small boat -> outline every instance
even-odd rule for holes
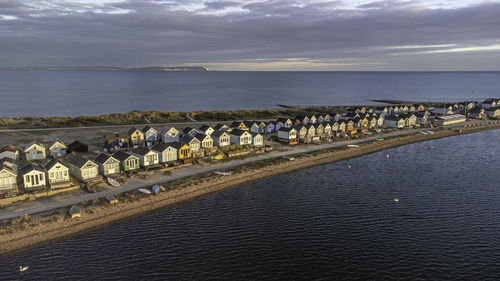
[[[24,266],[24,267],[20,265],[19,266],[19,271],[22,272],[23,272],[29,269],[29,266]]]
[[[115,187],[119,187],[120,185],[117,181],[112,178],[108,177],[107,180],[107,182],[111,185]]]
[[[81,216],[80,208],[76,205],[73,205],[69,210],[69,214],[71,217],[72,218],[80,218]]]
[[[394,202],[397,203],[399,202],[399,199],[398,198],[394,198]]]
[[[159,193],[160,189],[160,186],[158,185],[153,185],[152,190],[153,194],[155,194],[155,195]]]
[[[151,191],[148,190],[144,188],[139,188],[138,191],[145,194],[151,194]]]
[[[347,147],[354,148],[359,147],[359,145],[358,145],[351,144],[347,145]]]
[[[227,176],[232,174],[231,172],[217,171],[215,171],[211,172],[215,174]]]
[[[431,131],[425,131],[429,134],[435,134]]]
[[[296,159],[294,157],[288,156],[284,156],[281,158],[286,159],[290,161],[294,161]]]
[[[134,198],[136,196],[132,193],[125,193],[126,196],[130,198]]]
[[[159,185],[160,191],[165,192],[166,191],[165,186],[164,188],[161,184],[160,187]]]
[[[418,132],[421,134],[427,135],[427,132],[423,131]]]
[[[111,195],[107,195],[109,196],[106,196],[107,201],[111,204],[115,204],[119,202],[117,198]]]
[[[379,138],[379,139],[376,140],[378,141],[383,141],[384,139],[383,138]]]
[[[219,154],[214,157],[215,160],[219,160],[223,159],[224,156],[221,154]]]

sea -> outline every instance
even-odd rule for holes
[[[35,116],[66,116],[95,115],[127,112],[135,110],[191,111],[245,109],[266,109],[277,108],[278,104],[285,105],[367,105],[376,104],[373,99],[388,99],[418,101],[446,101],[455,102],[467,100],[482,100],[489,97],[498,97],[500,86],[500,72],[221,72],[217,71],[201,72],[148,72],[126,71],[48,71],[0,70],[0,117]]]
[[[0,259],[0,280],[482,280],[500,280],[500,172],[500,130],[493,130],[410,144],[339,162],[318,166],[257,181],[174,205],[139,217],[14,253]],[[18,265],[31,266],[27,272],[18,272]]]

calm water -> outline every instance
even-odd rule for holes
[[[500,88],[500,72],[445,72],[441,73],[409,72],[398,73],[390,72],[123,72],[101,71],[26,71],[0,70],[0,116],[44,116],[65,115],[70,116],[103,114],[141,110],[189,111],[206,110],[275,108],[277,104],[306,105],[338,105],[371,104],[370,99],[388,99],[430,101],[459,101],[497,96]]]
[[[292,280],[500,280],[500,186],[498,182],[500,162],[500,130],[496,130],[408,145],[341,162],[316,167],[255,182],[173,206],[151,214],[10,255],[0,260],[1,280]],[[26,273],[16,272],[19,264],[31,266]],[[395,195],[401,199],[399,203],[392,202]],[[434,146],[432,151],[423,147]]]

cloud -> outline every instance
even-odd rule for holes
[[[56,65],[67,66],[90,65],[140,66],[153,65],[190,65],[200,63],[231,69],[266,69],[381,70],[422,68],[425,61],[430,69],[437,56],[450,62],[439,65],[479,69],[500,63],[497,49],[480,47],[500,45],[498,30],[500,23],[500,3],[474,3],[452,8],[428,6],[425,1],[412,2],[388,1],[369,3],[371,1],[355,1],[360,5],[353,5],[349,2],[316,0],[236,1],[160,0],[116,1],[38,1],[32,0],[10,1],[0,0],[0,65]],[[477,58],[476,53],[488,58],[471,64],[471,58]],[[450,53],[462,54],[457,57]]]

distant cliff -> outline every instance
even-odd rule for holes
[[[200,67],[184,67],[186,66],[173,67],[155,66],[138,68],[118,67],[89,67],[85,66],[83,67],[0,67],[0,69],[7,70],[46,70],[69,71],[73,71],[77,70],[84,71],[210,71],[207,67],[198,66]]]

